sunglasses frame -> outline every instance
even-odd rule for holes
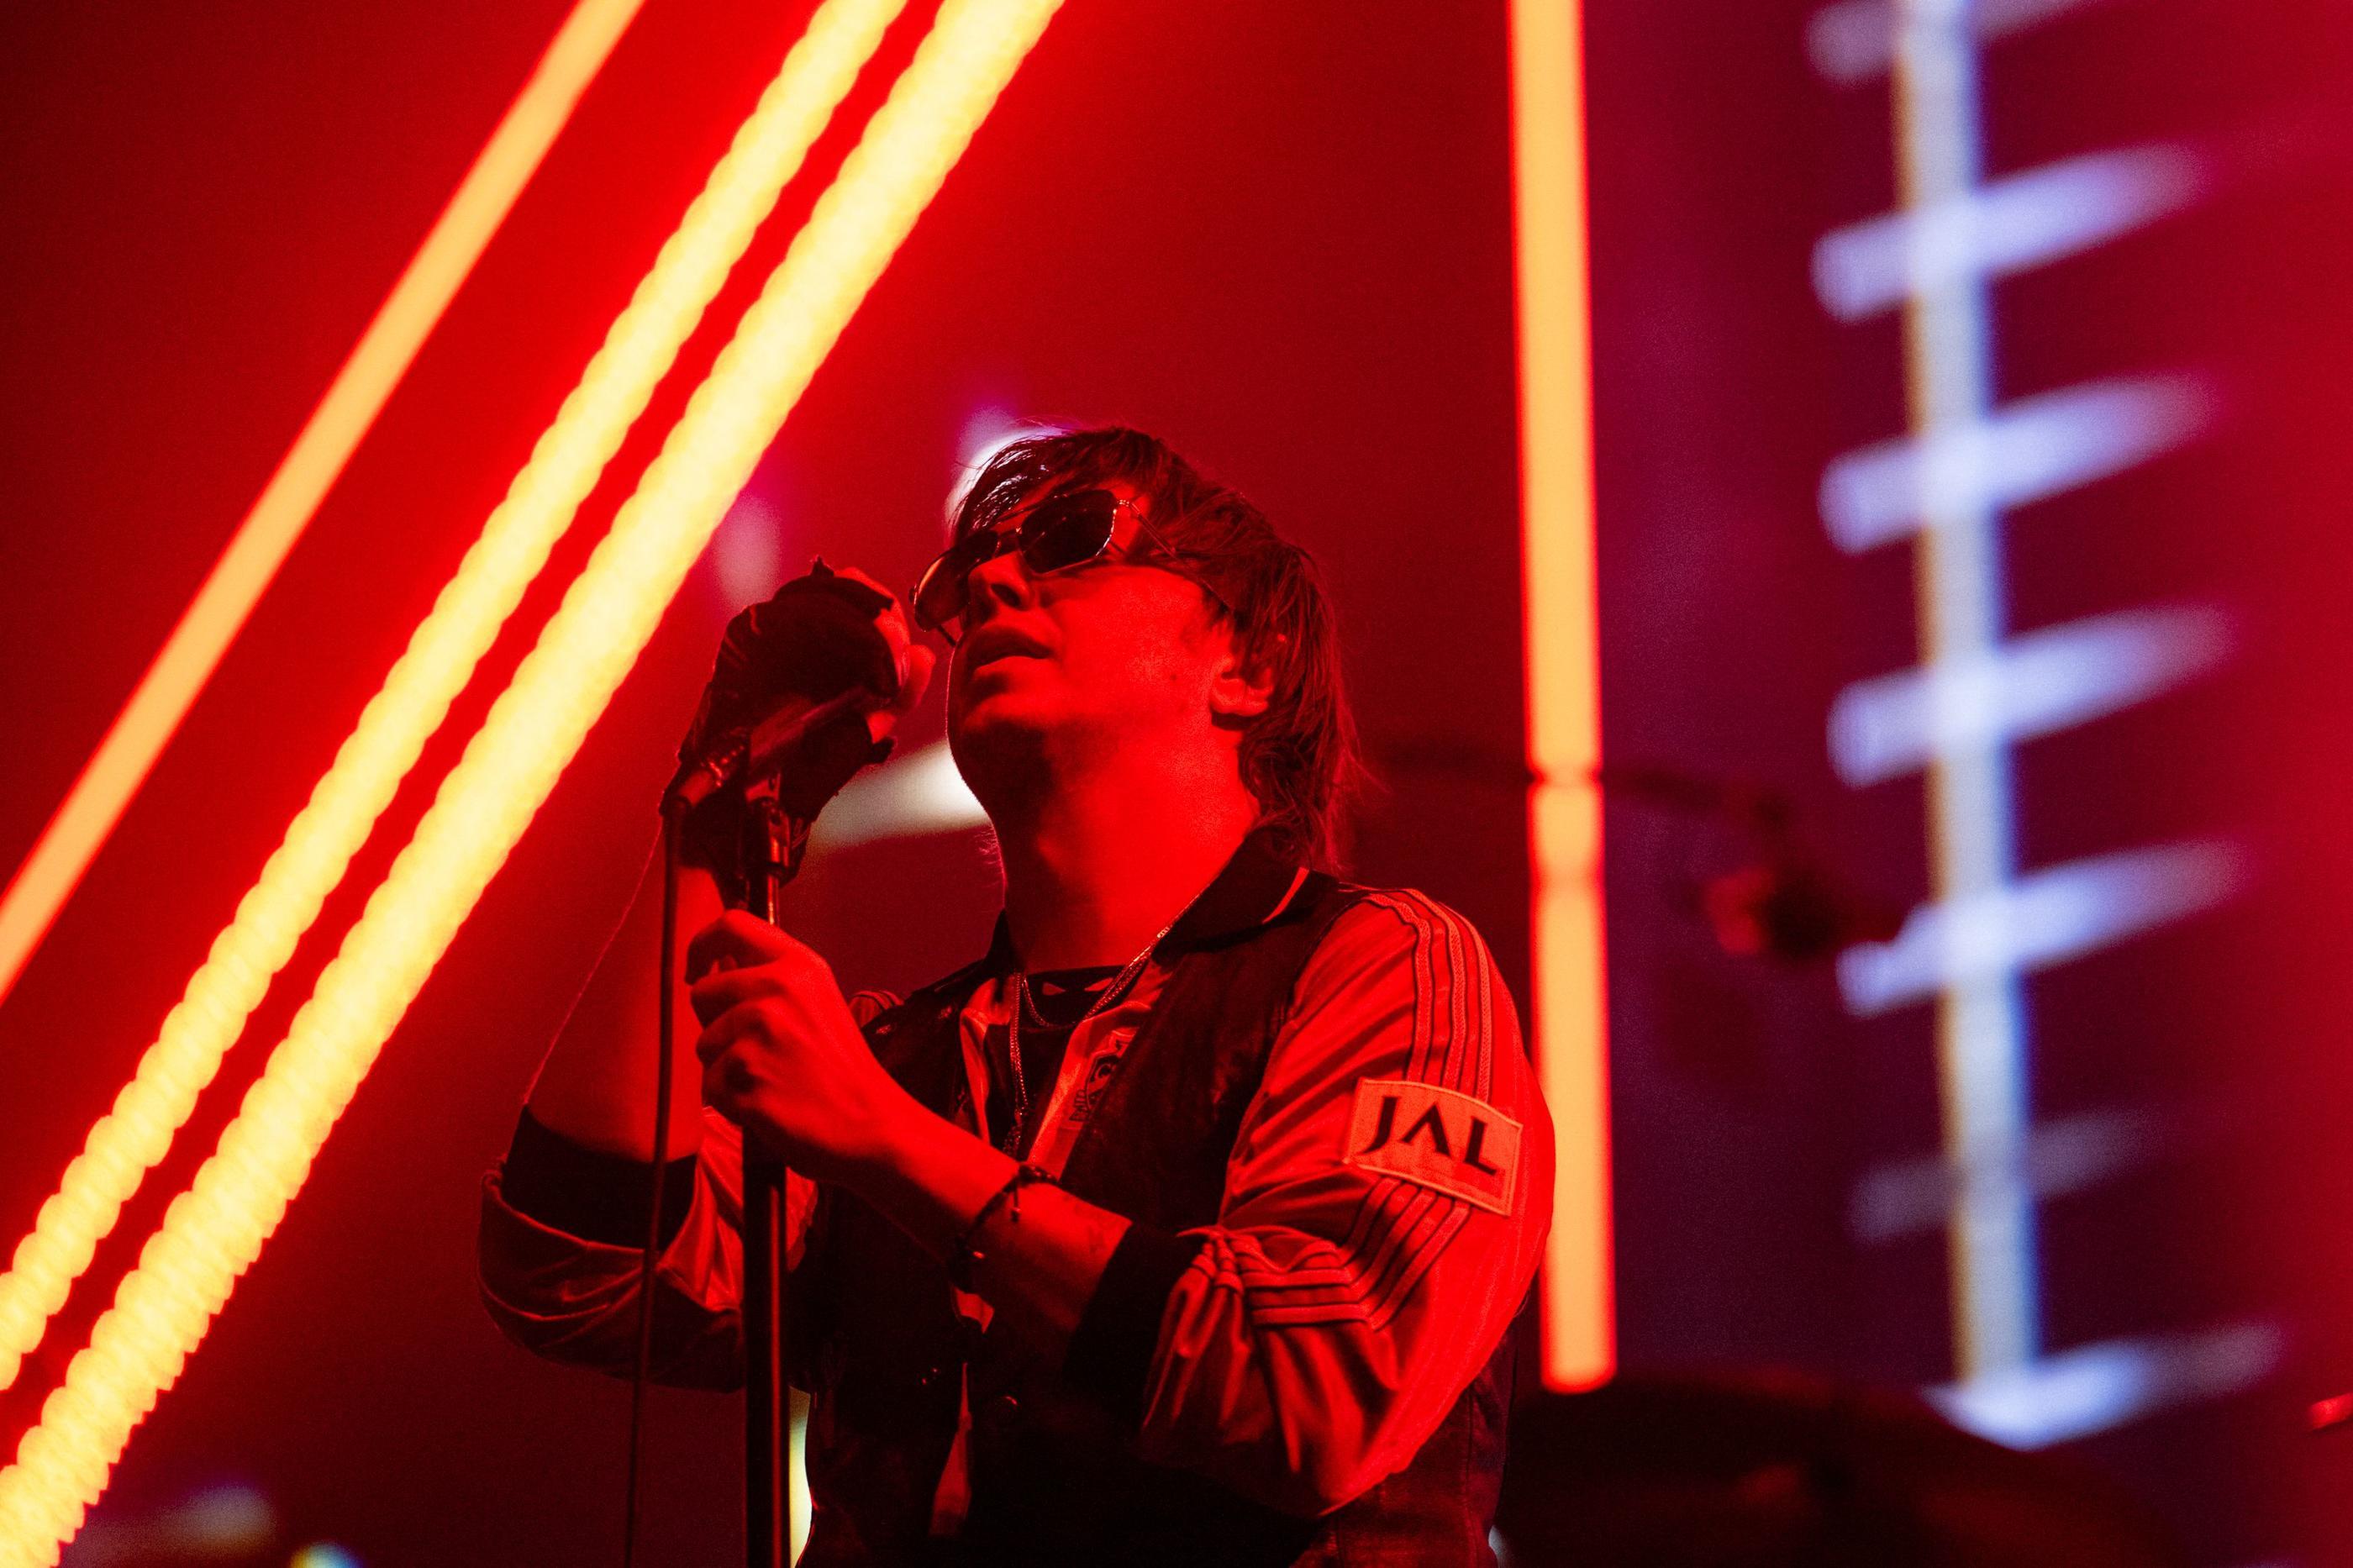
[[[1117,512],[1126,510],[1140,533],[1170,560],[1187,560],[1187,553],[1175,549],[1146,520],[1133,497],[1122,496],[1098,484],[1056,492],[1006,515],[995,528],[975,531],[939,553],[919,576],[906,598],[910,616],[916,625],[937,633],[953,647],[961,639],[947,623],[964,619],[965,607],[935,620],[921,609],[922,595],[935,574],[949,567],[954,557],[969,547],[979,533],[986,532],[995,541],[994,548],[967,561],[958,574],[960,583],[980,566],[1007,553],[1021,553],[1024,571],[1033,577],[1050,576],[1114,557]],[[1042,570],[1030,563],[1021,534],[1029,518],[1056,503],[1092,494],[1113,497],[1112,521],[1101,544],[1084,557]],[[1188,578],[1231,615],[1231,608],[1215,590],[1187,574]],[[971,594],[966,586],[961,604],[968,608]],[[1150,561],[1135,561],[1134,564],[1151,564]],[[1005,526],[1018,518],[1023,521]]]

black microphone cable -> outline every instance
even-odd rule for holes
[[[659,952],[656,1084],[648,1228],[639,1272],[636,1351],[632,1376],[626,1479],[623,1568],[633,1568],[639,1519],[645,1395],[650,1377],[654,1331],[654,1298],[658,1258],[661,1248],[668,1126],[671,1110],[675,1025],[672,989],[678,963],[676,952],[682,809],[664,809],[661,837],[662,885]]]

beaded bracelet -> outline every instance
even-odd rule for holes
[[[970,1294],[976,1290],[972,1273],[987,1254],[976,1245],[983,1230],[1001,1206],[1006,1208],[1009,1219],[1018,1224],[1019,1212],[1019,1190],[1027,1184],[1053,1182],[1053,1174],[1037,1164],[1021,1163],[1004,1185],[986,1201],[971,1222],[958,1237],[947,1258],[947,1271],[954,1286]]]

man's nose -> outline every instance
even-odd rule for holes
[[[982,624],[1000,608],[1022,608],[1035,602],[1035,586],[1018,551],[1008,551],[975,566],[967,575],[967,616],[974,625]]]

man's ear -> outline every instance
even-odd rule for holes
[[[1236,649],[1220,664],[1210,688],[1210,703],[1213,715],[1219,721],[1245,721],[1255,719],[1268,710],[1275,675],[1271,658],[1250,660],[1243,650]]]

